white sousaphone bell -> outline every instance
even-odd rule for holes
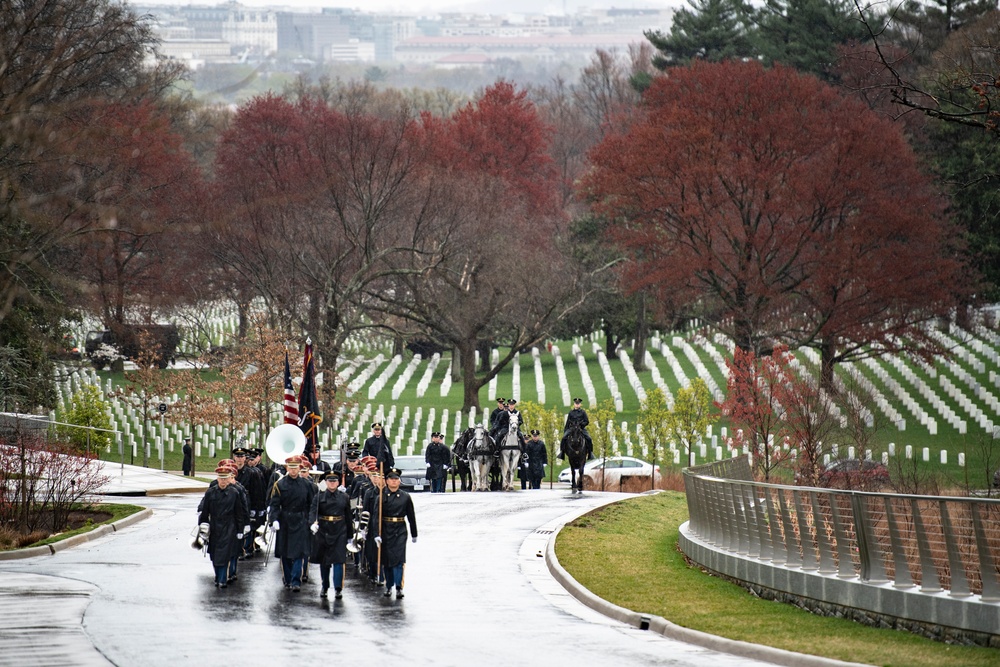
[[[265,442],[265,451],[268,457],[276,464],[283,465],[287,458],[300,455],[304,452],[306,444],[306,437],[297,425],[286,423],[275,427],[268,435]]]

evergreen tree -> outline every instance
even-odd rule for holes
[[[959,28],[977,19],[998,6],[997,0],[906,0],[887,17],[887,32],[891,39],[922,63],[928,62],[930,55],[943,45],[948,35]]]
[[[753,57],[753,50],[747,29],[746,13],[739,0],[688,0],[691,9],[683,8],[675,13],[669,34],[665,35],[660,31],[646,31],[645,36],[661,54],[653,59],[654,65],[660,69],[689,63],[693,59],[702,59],[714,62],[735,58]]]
[[[835,45],[846,43],[853,39],[864,40],[868,34],[859,20],[855,6],[846,0],[766,0],[765,5],[755,12],[754,19],[757,29],[752,33],[757,50],[767,65],[779,62],[803,72],[809,72],[827,80],[835,58]]]

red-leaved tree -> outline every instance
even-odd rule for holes
[[[653,288],[665,296],[698,305],[704,316],[723,330],[744,350],[766,351],[777,341],[820,347],[824,357],[824,382],[830,382],[833,363],[855,355],[899,350],[901,340],[920,346],[919,325],[949,310],[965,276],[953,244],[957,236],[943,215],[944,204],[929,178],[923,174],[899,129],[854,98],[846,98],[816,78],[779,66],[767,69],[756,63],[697,63],[655,80],[644,96],[644,112],[625,130],[608,136],[591,153],[593,167],[581,184],[597,211],[615,221],[615,237],[633,254],[624,275],[632,289]]]

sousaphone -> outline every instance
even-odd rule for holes
[[[283,465],[287,458],[300,455],[304,452],[306,444],[306,437],[297,425],[285,423],[278,426],[271,431],[265,440],[265,451],[268,457],[276,464]]]

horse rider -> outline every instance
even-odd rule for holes
[[[431,485],[430,493],[444,493],[448,470],[451,464],[451,451],[443,442],[444,434],[437,432],[431,434],[432,440],[425,450],[425,462],[427,466],[426,476]]]
[[[274,535],[274,544],[275,556],[281,559],[284,586],[295,592],[300,592],[305,561],[310,555],[311,537],[308,517],[317,488],[312,481],[300,473],[304,457],[295,456],[287,458],[284,463],[287,474],[277,481],[273,488],[269,508],[269,518]]]
[[[239,556],[244,533],[249,531],[249,507],[244,496],[234,483],[234,468],[221,460],[215,471],[217,478],[216,483],[208,488],[199,506],[199,540],[208,540],[208,552],[211,558],[215,574],[215,587],[226,588],[230,580],[230,570],[232,562]]]
[[[324,474],[325,488],[316,493],[313,499],[309,517],[310,529],[313,534],[311,562],[319,564],[322,584],[320,597],[326,598],[330,587],[330,574],[332,566],[335,599],[341,599],[343,586],[345,564],[347,560],[347,542],[351,533],[350,524],[352,520],[350,509],[350,499],[347,493],[340,489],[340,474],[331,471]]]
[[[362,452],[362,456],[374,456],[384,471],[394,466],[394,458],[389,441],[384,431],[383,424],[376,422],[371,425],[372,431],[372,435],[366,439]]]
[[[497,407],[491,412],[488,424],[489,424],[488,430],[491,434],[494,430],[498,417],[506,411],[505,400],[503,397],[496,397]]]
[[[594,459],[592,438],[586,429],[589,423],[589,419],[586,412],[582,409],[582,398],[577,397],[573,399],[573,409],[568,413],[564,429],[564,434],[560,444],[560,451],[557,457],[561,462],[565,457],[565,450],[566,438],[570,429],[574,426],[579,426],[583,433],[586,443],[587,459]]]
[[[525,453],[528,460],[528,467],[527,474],[529,485],[531,489],[540,489],[540,485],[544,474],[547,463],[547,449],[545,444],[540,438],[540,432],[536,429],[530,430],[530,438],[526,445]]]
[[[515,407],[517,400],[512,398],[505,401],[505,410],[498,415],[494,424],[490,432],[490,435],[496,443],[500,444],[507,433],[510,423],[510,416],[515,413],[518,417],[517,438],[522,452],[525,444],[525,439],[523,434],[520,429],[523,421],[520,417],[520,413]]]
[[[374,542],[381,547],[381,561],[385,574],[385,597],[390,597],[394,585],[396,589],[396,599],[404,598],[403,588],[404,580],[403,576],[406,556],[407,521],[412,542],[417,543],[417,529],[414,507],[410,495],[400,489],[400,471],[395,468],[389,470],[386,476],[386,488],[382,493],[382,514],[381,521],[374,524],[378,527]]]

